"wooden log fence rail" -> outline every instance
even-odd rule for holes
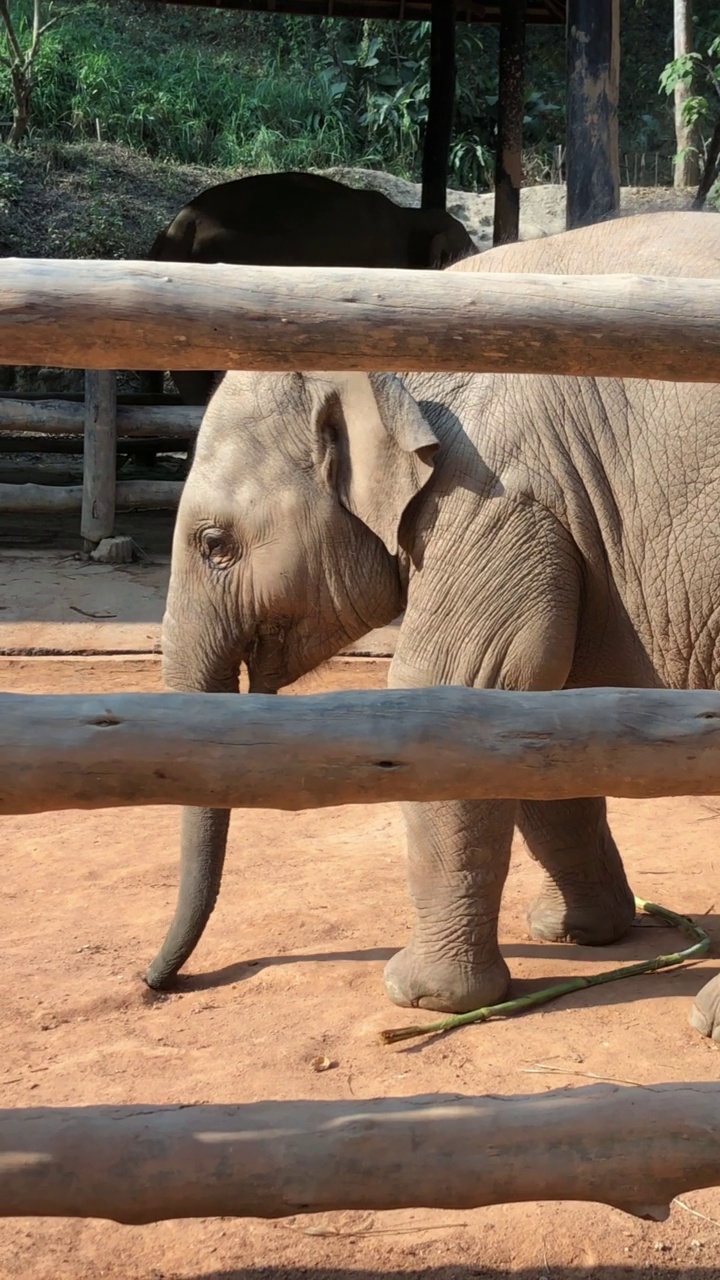
[[[117,455],[123,443],[143,442],[155,452],[185,450],[192,444],[202,417],[202,409],[171,402],[142,404],[143,397],[125,397],[132,402],[124,404],[116,391],[116,374],[112,371],[87,371],[85,396],[0,397],[0,453],[73,452],[83,454],[83,484],[77,485],[49,483],[53,474],[46,470],[35,483],[0,482],[0,514],[81,514],[81,532],[87,551],[114,534],[116,511],[175,509],[183,483],[164,479],[121,480],[118,484],[115,473]]]
[[[130,1224],[215,1216],[274,1218],[336,1210],[386,1210],[415,1207],[461,1210],[496,1204],[556,1200],[594,1201],[607,1204],[643,1219],[663,1221],[676,1195],[720,1184],[720,1084],[686,1083],[633,1087],[596,1085],[529,1096],[481,1098],[442,1095],[361,1101],[299,1101],[220,1105],[35,1108],[0,1111],[0,1216],[49,1216],[102,1218]]]
[[[598,689],[530,693],[441,687],[420,689],[347,692],[288,698],[230,694],[0,695],[0,815],[157,804],[297,810],[346,804],[487,798],[564,799],[589,796],[645,797],[720,794],[720,693],[713,691]]]
[[[0,399],[0,432],[23,432],[43,434],[51,436],[82,436],[84,429],[84,398],[79,397],[77,402],[51,398],[20,398],[2,395]],[[196,435],[202,416],[202,409],[178,404],[124,404],[118,395],[116,409],[117,434],[119,438],[134,440],[184,437],[191,439]]]
[[[575,276],[331,268],[290,268],[172,263],[4,259],[0,283],[0,363],[102,369],[250,369],[272,371],[296,369],[513,372],[602,377],[641,377],[686,382],[720,382],[720,279],[613,275]]]
[[[90,514],[96,506],[96,488],[90,484],[66,486],[26,483],[0,483],[0,514],[41,514],[54,515],[80,513],[90,519]],[[102,507],[104,523],[98,527],[82,524],[83,540],[95,546],[104,538],[112,536],[115,511],[148,510],[171,510],[177,508],[184,482],[166,480],[154,481],[135,480],[117,482],[112,489],[105,488],[106,504]],[[108,534],[99,533],[102,526],[110,529]]]
[[[34,432],[6,433],[0,430],[0,454],[19,454],[66,455],[81,456],[84,452],[84,436],[59,434],[49,435]],[[141,455],[144,449],[151,450],[155,453],[176,453],[186,451],[192,441],[192,437],[186,434],[157,436],[144,434],[134,437],[123,436],[118,431],[117,448],[118,456],[131,453]]]
[[[318,269],[135,262],[4,259],[0,287],[0,364],[89,365],[84,405],[68,400],[0,400],[0,432],[26,430],[68,435],[84,430],[84,492],[52,486],[3,486],[0,495],[6,512],[81,511],[81,529],[88,548],[112,533],[116,507],[174,507],[178,484],[146,481],[135,491],[115,485],[116,446],[120,433],[138,439],[196,433],[200,411],[177,406],[118,404],[112,371],[117,368],[248,369],[275,371],[301,368],[550,373],[561,375],[648,377],[679,381],[720,382],[720,279],[443,273],[333,268]]]

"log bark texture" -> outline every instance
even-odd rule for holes
[[[0,397],[0,432],[34,432],[52,435],[82,435],[84,428],[84,404],[58,400],[13,399]],[[204,412],[201,408],[186,406],[146,406],[117,404],[116,416],[118,436],[128,438],[173,438],[179,436],[193,437],[197,432]]]
[[[83,503],[83,486],[59,486],[28,483],[24,484],[0,483],[0,514],[53,514],[81,512]],[[115,506],[117,510],[143,509],[148,510],[176,509],[183,486],[181,481],[136,480],[118,482],[115,487]]]
[[[640,1217],[664,1220],[675,1195],[720,1184],[720,1085],[699,1083],[633,1088],[594,1086],[525,1097],[467,1098],[456,1095],[391,1098],[374,1101],[293,1101],[224,1106],[156,1106],[18,1109],[0,1112],[0,1216],[94,1217],[135,1224],[178,1218],[221,1216],[273,1218],[332,1210],[385,1210],[412,1207],[466,1209],[495,1204],[568,1199],[606,1203]]]
[[[83,455],[84,445],[82,437],[65,434],[37,434],[24,432],[16,434],[0,430],[0,455],[15,454],[46,454],[51,456],[74,455]],[[155,457],[159,453],[186,453],[192,442],[192,433],[176,435],[146,436],[134,437],[118,436],[117,455],[127,454],[139,459],[149,456]],[[38,483],[38,469],[33,472],[32,483]]]
[[[475,370],[596,376],[645,377],[678,381],[720,382],[720,279],[653,278],[622,275],[573,277],[522,274],[296,268],[160,263],[5,259],[0,292],[0,363],[77,367],[83,361],[97,368],[135,368],[151,363],[160,368],[191,369],[468,371]]]
[[[0,695],[0,814],[157,804],[295,810],[344,804],[418,800],[505,798],[557,799],[590,796],[642,797],[720,794],[720,692],[598,689],[536,693],[440,688],[351,692],[284,698],[232,694]]]

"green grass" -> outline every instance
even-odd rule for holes
[[[259,171],[296,168],[375,167],[417,181],[428,94],[429,24],[290,17],[169,5],[144,5],[133,0],[45,0],[57,20],[44,37],[37,61],[32,123],[34,135],[74,143],[100,139],[167,162]],[[673,151],[672,111],[658,92],[658,78],[667,57],[673,22],[671,0],[624,0],[620,119],[622,151]],[[468,189],[487,188],[491,179],[497,109],[497,31],[493,26],[458,25],[456,114],[451,161],[451,185]],[[542,173],[555,145],[564,141],[565,51],[560,29],[528,28],[525,145]],[[0,118],[8,120],[13,112],[8,70],[0,67]],[[11,0],[10,11],[26,36],[33,0]],[[0,53],[6,40],[0,27]]]
[[[272,26],[259,15],[158,9],[158,17],[133,3],[56,3],[57,22],[44,36],[37,60],[32,119],[33,132],[68,140],[96,139],[120,143],[159,159],[227,168],[261,170],[324,167],[345,163],[366,164],[376,161],[405,174],[415,163],[419,135],[416,129],[409,148],[401,130],[388,128],[380,139],[371,139],[356,117],[355,105],[343,99],[329,70],[329,50],[318,25],[280,19]],[[0,72],[0,115],[8,120],[13,112],[9,75],[4,68]],[[31,5],[20,0],[12,6],[21,30],[26,34]]]

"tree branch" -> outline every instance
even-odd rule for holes
[[[15,30],[12,18],[10,13],[8,0],[0,0],[0,13],[6,28],[8,39],[18,62],[22,62],[24,55],[17,36]]]

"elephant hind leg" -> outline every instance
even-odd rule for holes
[[[532,855],[545,869],[544,883],[528,914],[531,937],[539,940],[569,942],[594,946],[605,945],[621,939],[631,927],[635,914],[634,900],[618,850],[608,827],[605,798],[580,798],[560,801],[522,801],[518,808],[517,824]]]

